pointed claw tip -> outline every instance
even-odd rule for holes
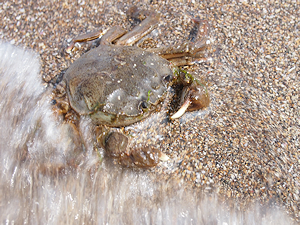
[[[174,116],[169,117],[173,120],[176,119],[182,116],[186,111],[191,103],[189,99],[187,99],[182,105],[180,109],[174,114],[172,115]]]

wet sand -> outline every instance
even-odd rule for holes
[[[45,82],[49,82],[68,67],[90,44],[83,44],[81,49],[74,56],[67,55],[64,51],[70,39],[79,34],[99,29],[105,30],[115,25],[119,25],[126,29],[132,28],[136,23],[128,20],[125,13],[129,6],[136,5],[140,8],[155,10],[161,14],[161,22],[155,31],[145,37],[144,41],[150,43],[151,47],[174,44],[188,37],[192,24],[191,18],[197,16],[208,20],[211,26],[210,42],[211,46],[207,53],[208,61],[187,68],[192,74],[199,75],[208,85],[208,89],[211,96],[211,106],[201,113],[187,114],[180,120],[149,128],[152,133],[158,134],[163,138],[150,140],[172,159],[154,168],[150,172],[183,179],[192,187],[207,189],[212,188],[222,195],[245,202],[259,199],[263,202],[276,202],[285,206],[292,218],[297,219],[300,215],[300,203],[299,199],[300,177],[299,112],[300,102],[299,98],[300,82],[299,78],[300,32],[300,6],[298,1],[269,3],[263,2],[240,1],[234,3],[223,1],[166,1],[146,1],[142,4],[134,1],[80,1],[76,3],[69,1],[56,2],[40,1],[31,4],[25,1],[17,4],[9,2],[0,3],[0,15],[1,23],[0,38],[12,44],[34,50],[40,54],[42,67],[41,75]]]

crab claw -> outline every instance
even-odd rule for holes
[[[119,160],[120,164],[127,167],[131,167],[138,166],[136,167],[146,168],[156,166],[160,161],[166,161],[170,158],[152,145],[138,146],[133,147],[129,148],[128,146],[128,137],[121,133],[117,132],[113,132],[106,138],[105,145],[106,153],[111,156]]]
[[[187,111],[193,111],[201,109],[206,107],[209,105],[210,99],[205,87],[201,85],[192,84],[191,86],[188,86],[183,89],[183,91],[181,99],[181,106],[179,110],[172,116],[170,117],[172,120],[180,117]]]
[[[188,108],[191,103],[190,99],[188,97],[186,100],[182,105],[178,111],[169,118],[173,119],[171,120],[179,118],[180,117],[186,112]]]

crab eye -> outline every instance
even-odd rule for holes
[[[149,108],[148,107],[148,103],[145,101],[141,101],[139,104],[138,108],[141,110]]]
[[[170,83],[174,78],[174,76],[169,74],[170,75],[165,75],[167,76],[163,77],[163,83],[166,84]]]

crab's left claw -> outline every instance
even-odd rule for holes
[[[171,115],[171,119],[176,119],[180,117],[187,111],[191,111],[198,110],[204,108],[208,106],[210,101],[209,95],[207,91],[205,86],[197,84],[193,84],[189,86],[186,86],[183,90],[183,91],[181,99],[181,106],[179,110],[172,116]]]
[[[111,156],[119,160],[120,164],[127,167],[131,167],[135,166],[145,168],[156,166],[160,161],[166,161],[170,158],[168,156],[153,146],[151,145],[137,146],[129,148],[128,145],[128,137],[121,133],[117,132],[113,132],[108,135],[105,141],[105,145],[106,153]]]

